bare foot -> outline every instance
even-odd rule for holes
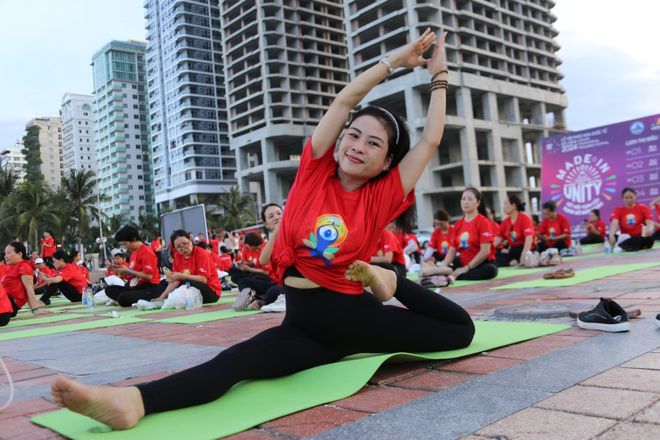
[[[434,264],[427,262],[423,262],[421,266],[422,272],[421,270],[423,276],[444,275],[449,275],[453,271],[450,267],[443,265],[438,266]]]
[[[116,430],[128,429],[134,427],[144,415],[143,401],[139,390],[135,387],[118,387],[87,385],[59,375],[51,387],[51,393],[55,403],[70,410],[87,416],[105,424]]]
[[[348,267],[345,275],[347,279],[354,281],[358,281],[369,287],[374,295],[379,301],[384,302],[392,298],[396,290],[396,274],[392,271],[376,266],[371,265],[363,261],[356,260]]]

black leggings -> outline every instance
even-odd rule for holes
[[[604,243],[605,240],[604,237],[599,234],[589,234],[584,237],[580,239],[580,244],[583,245],[593,244]]]
[[[69,301],[74,302],[82,302],[82,295],[77,291],[75,287],[70,284],[66,282],[62,281],[63,282],[43,286],[35,289],[35,294],[42,294],[40,300],[48,305],[52,296],[56,295],[58,291],[62,293]]]
[[[508,253],[503,253],[500,251],[497,252],[496,257],[496,265],[499,267],[509,267],[511,261],[515,259],[520,263],[521,259],[522,251],[525,245],[520,245],[507,248],[509,249]]]
[[[200,290],[203,300],[204,304],[210,303],[214,303],[218,301],[219,297],[216,292],[211,289],[208,285],[200,282],[191,280],[192,281],[188,281],[191,287],[194,287]]]
[[[146,414],[176,409],[205,403],[217,399],[235,384],[243,380],[272,378],[290,374],[319,365],[335,362],[348,355],[362,352],[379,353],[404,351],[409,352],[426,352],[459,349],[469,345],[474,335],[474,326],[468,313],[455,303],[420,286],[398,275],[395,297],[408,308],[384,305],[369,293],[354,295],[341,294],[322,288],[303,290],[285,286],[287,309],[283,324],[263,331],[250,339],[228,348],[208,362],[159,380],[137,386],[141,393]]]
[[[118,286],[110,286],[106,287],[105,292],[108,297],[118,302],[121,307],[130,307],[140,299],[147,300],[147,301],[158,297],[162,291],[160,284],[145,283],[140,285],[132,287]]]
[[[643,250],[652,248],[654,244],[654,238],[650,237],[632,236],[618,245],[620,247],[625,251],[628,252]]]
[[[12,307],[12,312],[8,312],[0,314],[0,327],[6,326],[9,322],[11,318],[16,316],[19,309],[18,307],[11,296],[8,296],[8,298]]]
[[[565,240],[564,239],[560,239],[554,241],[553,245],[549,246],[548,244],[547,246],[547,241],[541,241],[537,243],[537,247],[539,252],[543,252],[548,249],[551,248],[555,248],[559,250],[565,249],[568,248],[568,247]]]
[[[498,273],[498,267],[494,262],[486,260],[478,266],[473,268],[467,272],[462,274],[457,277],[457,280],[485,280],[492,279],[496,277]],[[457,256],[454,261],[454,268],[461,267],[460,258]]]
[[[272,279],[267,276],[259,274],[253,274],[249,276],[240,277],[237,283],[239,290],[247,288],[253,289],[255,292],[255,298],[262,306],[274,302],[280,294],[284,294],[284,288],[276,284]]]

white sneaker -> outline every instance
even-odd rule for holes
[[[612,250],[613,253],[618,254],[623,252],[623,249],[621,247],[617,246],[615,246]]]
[[[285,295],[282,294],[272,303],[264,306],[259,309],[263,312],[286,312],[286,302]]]

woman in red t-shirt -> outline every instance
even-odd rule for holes
[[[41,255],[44,260],[49,267],[52,263],[52,256],[56,250],[56,246],[54,238],[50,231],[43,231],[43,238],[41,241]]]
[[[145,415],[215,400],[240,381],[281,376],[338,360],[348,355],[361,352],[431,351],[458,349],[469,345],[474,335],[474,326],[467,312],[455,303],[385,269],[374,268],[365,262],[375,251],[377,239],[385,227],[414,201],[414,186],[440,144],[444,125],[447,72],[443,35],[437,43],[431,60],[424,60],[423,55],[433,44],[435,36],[429,29],[417,40],[363,72],[338,94],[302,151],[300,165],[286,207],[271,259],[277,279],[285,284],[287,308],[286,316],[282,323],[221,352],[217,357],[201,365],[159,380],[130,387],[92,387],[59,377],[53,387],[54,400],[78,412],[89,415],[116,428],[131,428]],[[426,64],[432,81],[427,122],[418,144],[411,150],[405,123],[383,108],[367,107],[357,112],[346,128],[349,112],[394,68],[412,68]],[[396,297],[405,307],[383,304],[373,295],[364,291],[362,280],[344,276],[352,264],[365,268],[364,273],[371,276],[379,270],[396,285]]]
[[[238,284],[239,293],[231,308],[238,311],[248,309],[260,310],[263,306],[273,303],[284,291],[282,287],[275,282],[270,261],[273,249],[278,234],[283,212],[279,204],[271,203],[264,206],[261,211],[261,216],[263,223],[270,235],[269,240],[257,246],[258,240],[249,233],[245,236],[245,245],[241,254],[242,261],[241,266],[244,271],[248,270],[248,275],[236,279],[232,273],[232,280]],[[254,268],[245,265],[245,259],[251,260],[254,251],[258,252],[258,257]],[[257,268],[259,272],[253,269]]]
[[[53,265],[57,271],[55,275],[49,276],[39,271],[39,276],[46,285],[38,289],[37,292],[42,294],[40,299],[46,304],[50,304],[50,297],[60,292],[71,302],[78,302],[82,301],[82,292],[88,283],[78,265],[73,262],[73,258],[60,248],[53,255]]]
[[[580,244],[585,245],[603,243],[606,235],[606,224],[601,219],[599,209],[594,209],[589,212],[588,219],[584,223],[584,225],[587,235],[580,239]]]
[[[37,299],[34,290],[34,273],[30,262],[24,258],[27,255],[25,247],[21,242],[13,241],[6,246],[4,259],[8,267],[7,268],[1,282],[13,306],[12,316],[15,316],[17,312],[23,305],[28,304],[33,314],[44,314],[49,312],[43,308],[45,304]]]
[[[481,203],[481,194],[477,189],[469,187],[462,193],[461,206],[464,216],[454,224],[454,238],[446,255],[444,261],[445,266],[453,265],[455,268],[451,275],[452,279],[467,280],[482,280],[495,278],[499,270],[494,263],[493,232],[491,222],[483,215],[479,213],[479,207]]]
[[[655,226],[650,209],[646,205],[637,203],[637,192],[632,188],[623,188],[621,195],[625,205],[616,208],[611,215],[611,222],[609,234],[609,241],[613,248],[614,252],[626,251],[626,252],[643,250],[652,248],[654,243],[653,233]],[[620,228],[621,236],[617,238],[616,233]]]
[[[518,265],[523,263],[523,257],[527,255],[534,247],[535,232],[532,218],[523,212],[526,205],[515,195],[509,195],[505,200],[502,206],[504,214],[507,216],[497,230],[494,241],[495,248],[498,249],[502,243],[503,245],[502,249],[498,250],[496,256],[496,262],[498,267],[505,267]]]
[[[453,271],[452,267],[444,265],[444,261],[454,236],[454,228],[449,222],[450,218],[448,213],[444,209],[440,209],[435,213],[433,222],[434,228],[422,259],[421,267],[423,276],[444,275],[450,275]]]
[[[571,227],[567,217],[562,214],[557,212],[557,204],[553,201],[547,201],[542,205],[543,219],[540,224],[536,233],[537,240],[537,246],[540,253],[550,248],[555,248],[558,250],[566,249],[571,247]]]
[[[120,276],[128,279],[126,286],[108,286],[105,290],[106,295],[123,307],[130,307],[140,299],[151,300],[158,297],[162,291],[160,284],[160,273],[157,263],[157,258],[151,248],[142,242],[138,230],[131,226],[123,226],[115,235],[114,239],[131,252],[128,267],[118,266],[111,266],[112,270]]]
[[[221,287],[216,268],[209,253],[200,246],[195,246],[190,240],[187,232],[183,230],[177,230],[172,233],[170,240],[171,245],[175,250],[172,271],[164,270],[168,281],[168,285],[161,295],[156,300],[164,301],[168,295],[182,284],[187,284],[200,290],[204,304],[216,302],[221,295]]]
[[[383,232],[377,243],[377,254],[372,256],[369,261],[373,264],[378,264],[382,267],[389,267],[386,265],[391,265],[401,276],[405,276],[407,272],[406,270],[404,253],[400,243],[394,234],[391,229],[394,229],[394,225],[390,224]],[[385,266],[381,265],[385,262]]]

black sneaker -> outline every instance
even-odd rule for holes
[[[610,299],[602,298],[600,302],[594,309],[580,313],[577,319],[577,323],[580,328],[594,330],[598,330],[612,332],[622,332],[630,330],[630,325],[626,311],[614,301]]]
[[[655,319],[655,323],[658,328],[660,328],[660,314],[658,314]]]

